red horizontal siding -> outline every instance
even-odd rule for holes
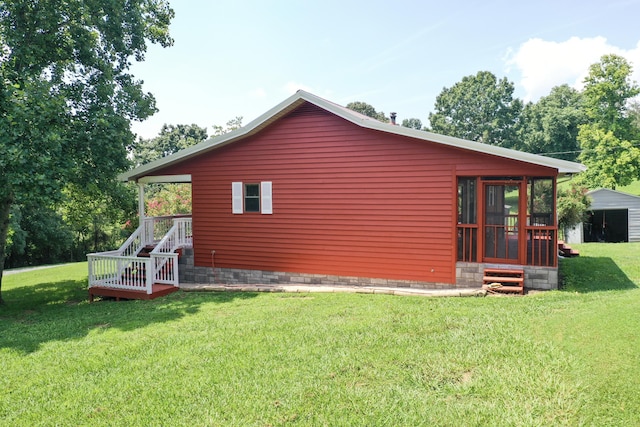
[[[517,162],[361,128],[316,107],[305,105],[257,134],[164,170],[158,174],[187,173],[192,175],[194,248],[196,266],[211,266],[211,251],[215,250],[215,265],[219,267],[327,274],[450,283],[455,283],[455,175],[553,175],[554,171]],[[231,214],[231,184],[235,181],[250,182],[273,181],[273,215],[262,215],[258,213]]]

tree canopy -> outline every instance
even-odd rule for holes
[[[604,55],[598,63],[592,65],[585,80],[584,96],[585,110],[589,122],[580,126],[578,138],[582,151],[579,160],[587,166],[588,170],[581,175],[581,179],[591,188],[602,187],[614,189],[618,186],[628,185],[634,180],[640,178],[640,130],[634,123],[634,116],[627,111],[631,99],[640,93],[640,89],[636,83],[631,80],[632,67],[623,57],[615,55]]]
[[[136,166],[142,165],[174,153],[203,141],[208,137],[206,128],[202,128],[195,124],[187,125],[180,124],[176,125],[170,125],[164,124],[158,136],[150,139],[139,139],[136,143],[133,149],[133,161]]]
[[[514,85],[505,78],[498,80],[494,74],[488,71],[480,71],[475,75],[467,76],[450,88],[446,88],[437,96],[434,108],[436,112],[430,113],[429,118],[431,130],[437,133],[485,143],[507,147],[515,146],[515,130],[522,108],[522,101],[513,97]]]
[[[0,74],[3,84],[0,94],[0,167],[3,172],[0,178],[0,291],[11,205],[27,203],[47,204],[62,198],[62,188],[69,184],[100,191],[109,191],[117,173],[128,168],[127,151],[135,141],[129,125],[131,120],[142,120],[156,112],[153,95],[143,92],[142,85],[129,71],[132,60],[143,61],[148,42],[167,47],[173,43],[168,30],[174,12],[165,0],[132,0],[125,2],[76,0],[58,1],[9,0],[0,2]]]
[[[378,112],[373,106],[365,102],[358,101],[352,102],[346,105],[346,108],[350,109],[366,116],[373,118],[382,122],[389,122],[389,120],[382,111]]]
[[[418,130],[423,130],[422,120],[415,118],[410,118],[408,119],[403,119],[401,126]]]
[[[522,112],[518,127],[516,148],[536,154],[547,154],[553,157],[573,161],[577,159],[580,149],[577,138],[580,125],[586,122],[581,93],[567,85],[563,85],[553,88],[548,96],[540,98],[537,103],[527,103]]]

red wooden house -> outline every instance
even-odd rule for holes
[[[183,218],[172,228],[180,235],[162,249],[154,248],[156,266],[132,269],[143,272],[149,282],[179,286],[177,271],[182,282],[261,283],[285,282],[440,287],[481,287],[485,268],[506,267],[524,270],[527,287],[551,289],[557,287],[557,226],[555,206],[555,182],[559,175],[580,173],[584,165],[382,123],[301,90],[243,128],[205,142],[126,173],[122,179],[139,182],[142,196],[145,182],[191,182],[193,206],[191,222]],[[153,240],[157,242],[171,225],[158,232],[156,219],[144,218],[144,203],[139,203],[143,226],[126,256],[132,258]],[[91,272],[99,271],[92,286],[113,287],[113,274],[131,277],[131,266],[123,261],[119,268],[94,265]],[[180,264],[174,258],[158,261],[161,252],[170,255],[179,247],[186,247]],[[171,280],[157,281],[157,271],[171,276]]]

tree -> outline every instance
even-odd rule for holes
[[[640,176],[640,132],[633,122],[634,116],[627,111],[631,99],[640,93],[640,89],[636,83],[631,81],[632,68],[624,58],[616,55],[604,55],[598,63],[591,65],[588,75],[585,79],[584,99],[585,111],[590,123],[580,126],[578,140],[583,151],[578,159],[589,168],[580,178],[590,187],[602,187],[615,189],[617,186],[629,184]]]
[[[523,109],[517,132],[518,149],[537,154],[545,154],[554,157],[575,162],[579,154],[580,148],[577,138],[580,125],[586,123],[586,116],[584,112],[581,93],[567,85],[561,85],[553,88],[548,96],[542,98],[536,103],[528,103]]]
[[[212,135],[213,137],[222,135],[242,127],[243,116],[236,116],[235,118],[227,121],[225,128],[219,125],[213,125],[212,128],[213,132]]]
[[[636,131],[640,133],[640,101],[636,100],[630,102],[628,108],[628,113],[631,120],[631,124],[633,125]]]
[[[609,188],[614,189],[618,186],[628,185],[640,176],[640,149],[636,143],[617,138],[613,132],[603,129],[596,124],[585,124],[580,127],[578,138],[583,150],[579,158],[588,168],[579,178],[591,188]]]
[[[513,147],[515,143],[515,127],[518,122],[522,107],[522,101],[513,98],[514,85],[505,78],[498,80],[495,75],[487,71],[480,71],[475,75],[467,76],[450,88],[446,88],[436,97],[435,112],[429,115],[430,127],[433,132],[465,139],[507,147]]]
[[[603,56],[598,63],[592,64],[589,69],[589,73],[585,80],[584,97],[585,111],[590,121],[601,128],[612,132],[617,138],[630,140],[638,137],[637,129],[633,125],[633,119],[628,113],[628,108],[631,99],[640,93],[640,88],[635,82],[631,81],[632,68],[625,58],[613,54]]]
[[[559,228],[566,235],[566,230],[584,221],[585,212],[589,209],[591,201],[587,194],[587,188],[580,186],[572,182],[571,188],[567,189],[558,188],[557,193],[557,204],[558,224]]]
[[[166,47],[173,44],[167,29],[174,13],[165,0],[95,1],[81,0],[55,1],[9,0],[0,3],[0,77],[2,81],[0,92],[0,241],[0,290],[11,207],[16,203],[46,206],[61,198],[61,191],[67,183],[94,187],[101,191],[113,190],[116,174],[128,168],[127,151],[135,140],[130,128],[130,120],[142,120],[156,111],[153,95],[143,92],[142,85],[129,71],[132,60],[143,61],[148,41]]]
[[[390,122],[383,112],[378,112],[374,107],[369,104],[359,101],[355,101],[357,102],[352,102],[346,105],[346,108],[357,112],[364,115],[385,123]]]
[[[404,127],[410,128],[418,130],[423,130],[423,128],[421,120],[416,118],[408,118],[410,119],[405,119],[403,120],[401,125]]]
[[[176,125],[171,125],[163,124],[159,136],[149,139],[139,139],[136,143],[133,150],[133,160],[135,165],[139,166],[169,155],[203,141],[208,137],[206,128],[201,128],[195,124],[187,125],[180,124]]]

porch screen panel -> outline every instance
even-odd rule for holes
[[[556,245],[557,237],[555,191],[555,182],[554,178],[543,177],[539,178],[529,178],[527,184],[527,222],[526,257],[528,265],[551,266],[555,266],[557,261]]]
[[[519,230],[518,217],[519,189],[519,185],[495,184],[488,184],[484,186],[485,194],[485,221],[484,228],[485,250],[484,257],[493,259],[518,260],[519,255],[518,242]]]
[[[457,261],[477,262],[477,235],[478,231],[477,218],[477,182],[476,178],[458,178],[457,215]]]

